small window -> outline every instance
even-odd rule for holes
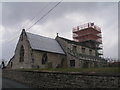
[[[32,58],[32,63],[34,63],[34,58]]]
[[[24,62],[24,49],[23,44],[20,49],[20,58],[19,62]]]
[[[82,53],[85,54],[85,48],[82,48]]]
[[[42,64],[46,64],[47,60],[48,60],[47,53],[45,53],[44,55],[43,53],[42,60]]]
[[[92,50],[90,48],[89,53],[91,56],[92,54]]]
[[[71,67],[75,67],[75,60],[70,60],[70,65]]]
[[[76,51],[77,50],[77,46],[73,46],[73,51]]]
[[[65,60],[63,57],[61,61],[61,66],[64,66]]]
[[[84,60],[83,67],[84,68],[88,68],[89,66],[89,62],[85,61]]]

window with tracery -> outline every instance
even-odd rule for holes
[[[20,51],[20,58],[19,62],[24,62],[24,48],[25,47],[21,46]]]
[[[42,60],[42,64],[46,64],[47,60],[48,60],[47,53],[45,53],[44,55],[43,53]]]

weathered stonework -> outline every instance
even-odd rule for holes
[[[67,64],[66,57],[66,56],[62,54],[47,52],[46,51],[34,50],[32,49],[30,44],[27,38],[27,36],[24,30],[21,35],[17,45],[16,47],[15,54],[8,64],[7,68],[17,69],[24,68],[56,68],[63,67],[67,67],[66,62]],[[20,62],[20,49],[22,45],[24,48],[24,61],[22,62]],[[45,54],[46,52],[47,56],[48,59],[46,64],[42,64],[42,58],[43,54]],[[62,61],[63,60],[65,61]]]
[[[104,67],[105,66],[107,62],[106,63],[105,59],[98,57],[94,56],[96,55],[95,50],[84,46],[77,43],[76,45],[74,42],[75,41],[71,41],[67,39],[62,38],[58,36],[57,35],[56,39],[61,46],[65,52],[67,56],[67,63],[68,67],[72,67],[70,65],[70,60],[75,60],[75,68],[80,68],[87,67],[85,68],[96,67]],[[85,52],[84,53],[82,52],[82,48],[85,48]],[[73,49],[74,45],[76,48],[76,50]],[[89,50],[92,50],[92,53],[89,52]]]
[[[64,65],[60,66],[62,67],[66,67],[65,62],[66,64],[65,59],[66,61],[66,57],[63,55],[51,53],[47,53],[48,59],[47,64],[43,65],[42,62],[42,57],[45,52],[33,50],[33,52],[34,64],[32,65],[37,66],[39,66],[39,68],[55,68],[60,67],[58,66],[62,64],[61,63],[62,59],[64,59]],[[50,64],[52,65],[49,65]]]
[[[96,53],[95,50],[85,46],[86,45],[82,45],[77,42],[73,41],[57,36],[55,40],[58,42],[61,47],[64,52],[64,54],[58,53],[42,50],[33,49],[31,45],[27,35],[24,29],[20,36],[18,43],[16,47],[15,54],[8,64],[7,68],[17,69],[24,68],[56,68],[69,67],[82,68],[99,67],[104,67],[106,65],[106,61],[102,58],[98,57],[96,57]],[[47,60],[45,64],[42,63],[43,57],[45,53],[47,56]],[[21,52],[21,48],[23,46],[24,51],[25,52]],[[21,63],[20,59],[22,57],[23,59],[23,61]],[[84,51],[83,53],[83,49],[85,49]],[[39,44],[38,46],[40,46]],[[20,54],[22,53],[22,55]]]
[[[9,62],[8,66],[12,68],[13,69],[27,68],[31,68],[32,60],[32,55],[31,57],[32,51],[32,50],[28,40],[27,41],[27,37],[25,33],[23,33],[21,35],[17,45],[16,48],[14,57],[11,59],[11,62]],[[25,53],[24,54],[24,62],[20,62],[19,59],[20,61],[20,49],[22,45],[23,45]],[[11,67],[11,63],[12,61],[12,65]],[[23,34],[23,37],[22,35]]]
[[[78,73],[72,72],[68,73],[60,72],[48,72],[32,71],[20,71],[10,70],[6,71],[6,70],[4,71],[3,69],[3,75],[1,75],[5,78],[7,78],[12,79],[27,85],[30,87],[35,88],[108,88],[116,90],[117,89],[118,90],[119,90],[120,86],[120,75],[118,74],[113,74],[115,73],[110,74],[98,73]],[[114,88],[117,88],[115,89]]]

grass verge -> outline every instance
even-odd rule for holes
[[[105,73],[120,73],[120,68],[118,67],[107,67],[103,68],[51,68],[37,69],[18,69],[21,70],[25,71],[23,70],[28,71],[54,71],[67,72],[96,72],[100,73],[98,72],[102,73],[100,72]]]

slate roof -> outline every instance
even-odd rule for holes
[[[32,49],[37,50],[45,51],[54,53],[65,54],[63,50],[59,44],[55,39],[53,39],[46,37],[34,34],[26,32],[28,39],[30,43]]]
[[[95,49],[91,47],[82,42],[78,42],[71,40],[61,37],[58,37],[68,42],[69,43],[78,45],[83,46],[88,48]],[[95,41],[89,40],[89,42],[93,42]]]

